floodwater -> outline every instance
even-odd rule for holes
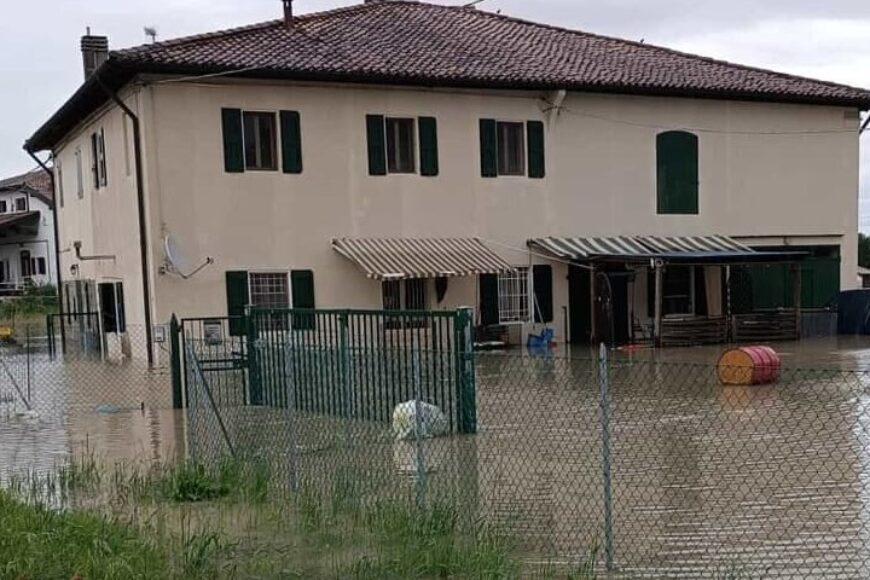
[[[268,454],[290,485],[334,483],[339,473],[353,472],[362,494],[416,494],[425,501],[450,500],[460,504],[466,517],[498,523],[514,532],[527,559],[542,562],[579,562],[594,550],[603,569],[610,554],[614,575],[629,577],[694,577],[711,576],[862,578],[870,577],[870,374],[870,338],[841,337],[775,345],[783,357],[785,371],[778,384],[759,387],[720,387],[713,367],[722,349],[710,347],[613,352],[607,378],[607,405],[603,414],[598,361],[588,349],[531,356],[517,352],[479,354],[477,366],[478,434],[443,438],[422,443],[393,441],[387,425],[299,415],[287,409],[236,407],[222,414],[231,440],[243,451]],[[92,452],[111,461],[174,458],[183,453],[184,419],[169,407],[169,381],[165,372],[151,373],[136,365],[92,361],[63,364],[46,361],[32,373],[66,386],[50,388],[31,380],[35,417],[0,411],[0,473],[31,467],[50,468],[87,445]],[[193,430],[200,454],[226,452],[211,414],[199,409]],[[0,400],[10,392],[10,381],[0,376]]]

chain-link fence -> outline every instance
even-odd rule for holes
[[[575,566],[594,555],[598,568],[628,577],[867,577],[870,573],[870,528],[868,524],[870,397],[870,374],[858,371],[785,369],[772,385],[723,386],[715,364],[676,364],[616,354],[610,361],[594,356],[570,357],[480,353],[476,355],[477,434],[460,435],[438,427],[438,416],[410,374],[408,404],[397,406],[392,424],[297,409],[293,406],[230,405],[209,395],[209,375],[188,369],[192,444],[203,459],[228,455],[268,461],[279,484],[297,493],[350,494],[358,504],[379,505],[385,501],[401,501],[417,507],[449,504],[469,527],[485,522],[510,534],[524,563]],[[293,373],[289,368],[283,384],[292,399]],[[414,352],[411,360],[426,361],[427,352]]]
[[[168,344],[155,344],[155,366],[148,368],[144,327],[129,326],[123,334],[99,332],[98,320],[89,315],[64,315],[63,319],[50,315],[47,322],[20,327],[0,341],[0,476],[14,472],[52,470],[86,448],[111,460],[126,460],[145,456],[158,457],[174,456],[183,437],[183,412],[173,410]]]

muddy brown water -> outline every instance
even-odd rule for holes
[[[861,336],[778,344],[786,369],[779,384],[761,387],[721,387],[715,380],[714,364],[722,348],[696,348],[613,352],[609,375],[613,545],[615,575],[630,577],[727,577],[729,570],[755,577],[870,578],[870,451],[870,377],[860,369],[870,368],[870,340]],[[299,416],[289,430],[286,410],[242,408],[224,411],[231,437],[248,452],[266,454],[274,460],[282,479],[329,487],[343,469],[364,482],[362,493],[424,494],[424,499],[456,501],[468,518],[495,522],[515,533],[523,553],[532,561],[577,562],[594,549],[604,566],[604,495],[598,364],[588,349],[556,350],[549,356],[532,357],[513,352],[480,354],[477,367],[479,434],[433,440],[420,445],[393,442],[388,426]],[[25,469],[50,469],[86,448],[107,461],[177,458],[185,454],[185,418],[169,407],[169,381],[165,371],[150,372],[137,365],[84,361],[52,362],[45,359],[31,364],[34,416],[22,413],[21,401],[9,403],[10,381],[1,377],[0,410],[0,474]],[[200,453],[223,451],[207,415],[203,420],[209,437],[200,442]],[[7,354],[6,363],[18,377],[19,361]]]

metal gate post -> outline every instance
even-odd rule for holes
[[[260,359],[257,347],[258,337],[257,313],[250,308],[245,314],[244,322],[246,330],[246,346],[248,366],[249,388],[249,404],[252,406],[259,406],[264,404],[262,378],[260,373],[259,360]]]
[[[604,510],[605,556],[607,572],[613,570],[614,551],[612,497],[611,447],[610,420],[610,392],[607,346],[601,342],[599,353],[599,397],[602,438],[602,458],[603,480]]]
[[[170,321],[170,326],[169,330],[170,334],[172,394],[173,406],[174,409],[181,409],[184,405],[182,370],[182,354],[180,344],[180,338],[181,328],[178,320],[175,314],[173,314]]]
[[[454,320],[455,326],[455,343],[457,351],[457,368],[456,375],[458,428],[461,434],[477,434],[477,426],[476,393],[472,328],[473,313],[471,308],[459,308]]]

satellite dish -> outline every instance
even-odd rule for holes
[[[190,261],[186,259],[177,240],[171,235],[164,236],[165,263],[164,268],[165,272],[175,274],[179,276],[183,279],[189,279],[214,262],[213,257],[206,257],[205,261],[194,267]]]

